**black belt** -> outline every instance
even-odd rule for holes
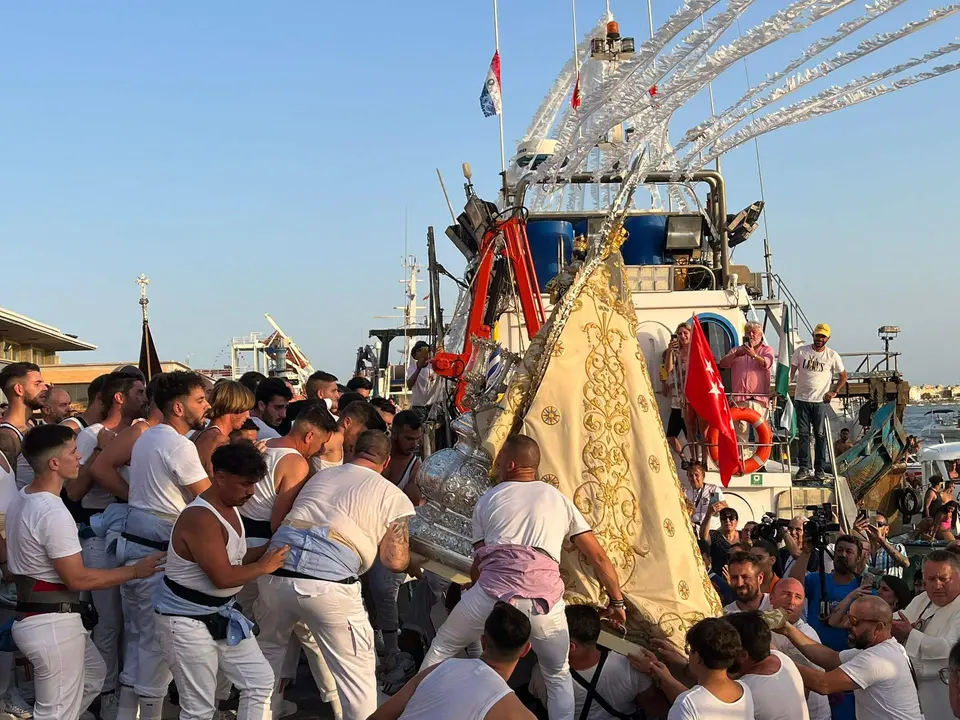
[[[350,577],[343,579],[335,580],[324,578],[320,578],[297,572],[281,568],[271,573],[276,576],[300,579],[315,580],[347,585],[359,582],[359,577]]]
[[[18,601],[16,605],[16,611],[20,613],[33,614],[66,613],[80,613],[92,607],[90,603],[80,602],[36,602]]]
[[[218,608],[225,605],[235,598],[235,596],[214,596],[182,585],[164,575],[164,583],[174,594],[183,599],[193,603]]]
[[[166,552],[169,546],[169,542],[152,540],[127,532],[122,532],[121,537],[125,539],[144,546],[153,548],[160,551]]]
[[[273,532],[271,526],[271,522],[266,520],[257,520],[241,516],[241,520],[247,536],[249,538],[269,539],[272,538]]]

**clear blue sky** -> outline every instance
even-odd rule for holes
[[[0,304],[99,344],[98,352],[64,356],[67,361],[135,359],[139,340],[136,275],[150,275],[151,319],[161,356],[202,366],[227,361],[230,336],[269,330],[261,314],[269,311],[300,344],[317,367],[348,376],[356,348],[400,301],[404,211],[408,207],[410,247],[423,261],[426,225],[437,225],[443,263],[461,267],[441,232],[449,220],[433,168],[442,168],[457,206],[461,200],[459,163],[471,161],[480,190],[494,193],[499,165],[496,119],[483,119],[477,100],[493,47],[490,3],[434,1],[343,3],[296,0],[280,3],[215,0],[199,3],[133,3],[105,0],[97,3],[6,3],[0,15],[0,64],[3,70],[2,229],[8,258]],[[955,137],[960,93],[960,73],[764,138],[761,145],[774,262],[812,319],[831,322],[838,349],[875,349],[877,326],[898,323],[905,331],[896,344],[906,355],[903,366],[912,382],[960,382],[951,317],[960,297],[954,276],[959,149]],[[501,43],[508,156],[571,50],[570,5],[558,0],[501,0]],[[874,70],[949,41],[959,33],[956,16],[885,51],[840,79]],[[741,207],[760,196],[752,145],[723,159],[733,207]],[[802,46],[860,11],[857,7],[749,61],[752,79],[777,69]],[[645,2],[612,2],[624,33],[646,37]],[[910,1],[869,30],[891,29],[924,14],[934,4]],[[745,82],[740,68],[715,87],[720,108],[743,93]],[[578,2],[581,32],[597,21],[603,2]],[[762,268],[759,233],[734,258]],[[706,99],[677,118],[676,133],[701,119]],[[678,4],[654,2],[660,21]],[[762,9],[746,16],[744,27],[763,17]]]

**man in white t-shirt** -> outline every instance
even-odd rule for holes
[[[809,720],[809,716],[803,682],[795,664],[788,656],[771,648],[771,632],[762,615],[758,612],[733,613],[727,619],[738,630],[743,648],[738,662],[741,682],[749,688],[753,698],[755,720]]]
[[[827,670],[823,672],[800,665],[798,669],[807,689],[824,695],[853,691],[855,696],[857,720],[924,720],[909,660],[903,648],[891,635],[892,611],[886,602],[875,596],[866,596],[853,602],[848,612],[850,644],[854,648],[839,652],[813,641],[792,625],[785,625],[775,631],[786,636],[805,657]]]
[[[770,594],[772,607],[783,610],[789,623],[815,642],[820,643],[819,635],[802,617],[805,601],[805,590],[802,582],[790,577],[785,577],[780,580]],[[796,665],[802,665],[823,671],[820,667],[805,657],[783,634],[772,633],[772,646],[792,659]],[[831,720],[831,712],[828,697],[810,691],[807,695],[807,704],[810,720]]]
[[[77,436],[77,447],[81,457],[81,469],[77,479],[66,484],[65,490],[68,497],[72,501],[73,515],[79,527],[84,564],[89,567],[107,569],[117,565],[107,556],[106,539],[95,534],[90,527],[91,517],[106,508],[116,500],[115,493],[122,493],[122,489],[114,488],[112,492],[95,481],[91,471],[93,463],[105,444],[119,432],[132,424],[135,419],[145,417],[149,409],[145,386],[141,376],[123,372],[114,372],[107,375],[102,384],[100,401],[106,415],[102,423],[95,423],[83,429]],[[108,668],[101,694],[101,713],[111,717],[119,701],[117,691],[123,625],[120,586],[93,591],[93,602],[100,619],[92,634],[95,644]],[[119,495],[122,500],[128,499],[126,493]]]
[[[411,407],[421,409],[417,411],[424,415],[424,410],[437,401],[441,388],[441,382],[430,365],[432,353],[429,344],[423,341],[417,341],[411,353],[411,359],[406,372],[406,387],[411,390]]]
[[[142,434],[134,444],[130,462],[129,514],[117,548],[118,561],[129,564],[153,550],[166,551],[173,525],[186,505],[210,487],[210,481],[201,463],[195,444],[184,436],[192,429],[200,429],[209,406],[201,377],[197,373],[177,371],[160,375],[154,385],[154,402],[163,414],[163,421]],[[118,720],[133,720],[139,707],[139,720],[160,720],[163,702],[172,674],[160,651],[154,628],[153,592],[161,578],[157,576],[149,579],[125,582],[121,590],[126,632],[136,639],[138,651],[127,653],[120,678],[121,690]]]
[[[277,678],[280,674],[295,621],[304,621],[317,638],[324,659],[334,678],[345,718],[366,718],[378,708],[373,631],[362,600],[359,579],[378,556],[385,567],[396,572],[409,568],[409,522],[415,511],[406,494],[380,475],[389,456],[390,441],[382,431],[367,430],[356,439],[353,460],[341,466],[328,468],[313,476],[303,485],[292,507],[271,541],[272,546],[290,545],[291,550],[282,569],[259,579],[261,631],[258,641]]]
[[[829,404],[846,384],[847,374],[839,354],[826,346],[832,332],[828,324],[820,323],[814,329],[812,344],[803,346],[794,351],[791,361],[791,379],[796,378],[794,405],[796,409],[798,440],[797,460],[799,468],[797,480],[808,479],[815,473],[816,479],[823,481],[829,477],[827,471],[829,467],[828,440],[825,424]],[[812,430],[815,440],[815,452],[812,470],[810,454],[810,435]],[[834,374],[839,377],[834,385]]]
[[[89,603],[81,603],[80,592],[111,587],[136,578],[146,578],[154,573],[165,555],[154,553],[127,567],[108,569],[89,568],[84,565],[76,527],[60,496],[64,483],[76,479],[81,464],[72,428],[60,425],[44,425],[34,429],[25,437],[22,452],[34,471],[34,479],[13,498],[6,514],[6,527],[9,571],[15,576],[18,598],[17,611],[24,615],[12,628],[14,641],[33,666],[36,701],[33,716],[36,720],[76,720],[100,692],[106,669],[102,658],[92,642],[85,622],[92,618]]]
[[[451,659],[425,669],[410,680],[372,715],[368,720],[447,720],[454,717],[464,720],[533,720],[534,715],[524,707],[507,683],[520,659],[530,650],[530,622],[524,614],[506,603],[498,603],[486,620],[483,636],[483,653],[480,658]]]
[[[473,538],[475,554],[471,576],[476,582],[463,595],[439,631],[423,661],[424,668],[455,656],[482,633],[484,621],[498,600],[509,602],[529,616],[532,627],[531,643],[537,655],[547,692],[549,714],[552,719],[572,717],[574,702],[573,691],[568,662],[569,640],[563,597],[564,587],[559,571],[562,543],[569,537],[592,568],[611,599],[607,612],[616,623],[625,624],[625,604],[615,569],[593,533],[589,524],[572,502],[557,489],[539,479],[540,450],[534,438],[513,434],[505,442],[496,462],[499,483],[485,492],[477,502],[473,515]]]
[[[573,686],[575,703],[573,718],[584,717],[588,720],[614,720],[611,710],[622,716],[634,714],[639,708],[649,716],[661,717],[667,707],[663,695],[652,683],[649,675],[634,669],[626,656],[596,646],[602,629],[600,615],[596,608],[588,605],[574,605],[564,608],[570,635],[569,663],[574,682]],[[543,703],[547,703],[546,689],[538,666],[534,666],[530,681],[530,692]],[[592,693],[589,687],[595,682],[595,687]],[[588,701],[586,716],[582,714]]]
[[[745,612],[756,610],[767,610],[771,608],[769,595],[762,592],[761,586],[765,578],[756,559],[748,553],[743,551],[737,551],[731,556],[728,564],[729,584],[737,599],[723,608],[725,614]]]
[[[687,476],[690,488],[683,487],[684,495],[693,507],[691,522],[698,527],[703,521],[711,505],[716,505],[724,500],[723,492],[717,485],[705,483],[705,466],[699,462],[693,462],[688,465]]]

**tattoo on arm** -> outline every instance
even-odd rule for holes
[[[396,520],[390,524],[380,544],[380,559],[384,566],[395,572],[401,572],[409,566],[409,529],[410,517],[404,517]]]
[[[20,442],[12,433],[4,431],[0,431],[0,450],[7,459],[11,466],[15,466],[17,458],[20,453]]]

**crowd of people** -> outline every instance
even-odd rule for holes
[[[470,584],[462,588],[420,568],[410,552],[409,524],[422,500],[416,483],[425,410],[433,387],[426,353],[419,349],[407,377],[420,402],[404,412],[372,394],[369,380],[354,377],[344,388],[329,372],[314,373],[297,396],[288,381],[252,373],[209,386],[194,372],[163,373],[146,382],[137,367],[123,367],[90,383],[85,411],[72,415],[68,395],[45,384],[38,366],[18,362],[0,370],[0,387],[8,403],[0,421],[0,509],[5,510],[0,569],[16,589],[16,605],[0,613],[0,712],[16,718],[155,720],[174,702],[184,720],[280,718],[297,710],[284,696],[304,655],[320,700],[336,718],[756,718],[763,720],[950,717],[960,706],[960,549],[934,550],[922,565],[922,588],[908,588],[902,577],[911,564],[902,545],[889,541],[887,517],[873,512],[825,548],[800,516],[781,530],[773,523],[741,523],[699,462],[687,462],[687,501],[705,566],[723,604],[725,618],[707,618],[688,629],[684,652],[664,638],[630,657],[610,652],[599,644],[602,622],[623,627],[628,609],[613,566],[582,513],[559,490],[539,481],[540,450],[534,439],[510,435],[494,465],[498,482],[477,501],[471,531],[475,554]],[[576,547],[603,587],[608,607],[566,606],[559,562],[565,542]],[[18,652],[31,665],[34,701],[27,704],[15,687],[14,659]],[[949,502],[938,492],[924,507],[942,525]],[[417,579],[403,615],[398,604],[400,588],[412,577]],[[410,627],[417,631],[421,654],[400,643]],[[437,628],[430,616],[439,601],[448,615]],[[759,368],[769,353],[744,351]],[[526,666],[530,681],[517,682],[517,665]]]

